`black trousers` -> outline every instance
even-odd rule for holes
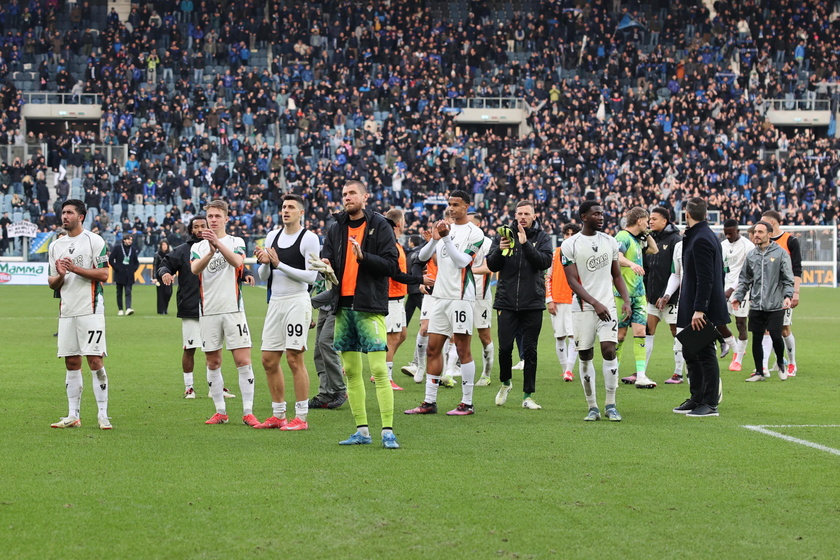
[[[502,382],[509,381],[512,377],[512,357],[514,342],[519,332],[522,336],[522,344],[520,348],[523,355],[524,367],[523,393],[535,393],[535,382],[537,367],[537,344],[541,330],[544,310],[519,311],[497,310],[497,323],[499,343],[499,356],[500,378]]]
[[[421,308],[422,304],[423,294],[419,293],[408,293],[405,304],[406,318],[407,324],[410,324],[412,318],[415,311]]]
[[[172,285],[168,285],[162,284],[157,287],[157,314],[168,314],[168,308],[172,295]]]
[[[698,404],[706,404],[714,407],[718,406],[720,373],[715,344],[713,341],[692,358],[686,358],[686,362],[688,371],[691,400]]]

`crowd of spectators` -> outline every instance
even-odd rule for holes
[[[225,197],[233,207],[231,232],[255,240],[275,226],[278,201],[286,190],[300,194],[308,201],[307,226],[321,234],[339,204],[342,181],[356,177],[368,184],[377,208],[405,207],[409,234],[441,214],[440,196],[453,189],[468,189],[490,227],[508,218],[517,199],[533,199],[543,227],[551,234],[573,219],[580,200],[593,197],[604,201],[608,229],[616,228],[624,208],[663,205],[679,217],[683,199],[701,195],[724,216],[749,224],[768,208],[778,209],[790,224],[831,224],[839,211],[840,139],[824,131],[777,129],[764,118],[771,100],[829,103],[833,113],[840,105],[840,26],[833,3],[819,0],[739,0],[715,2],[713,14],[701,1],[544,0],[515,2],[503,20],[483,2],[465,0],[401,2],[206,0],[152,0],[135,6],[124,23],[113,12],[97,21],[89,3],[58,0],[9,0],[0,5],[0,144],[47,145],[45,153],[0,165],[0,189],[43,228],[55,227],[56,217],[48,200],[67,198],[73,181],[80,181],[85,201],[98,215],[94,226],[113,240],[128,232],[140,235],[150,254],[162,237],[175,246],[183,236],[183,223],[213,198]],[[27,66],[37,69],[39,90],[98,94],[103,113],[99,130],[22,136],[20,118],[24,97],[13,77]],[[531,132],[521,137],[499,128],[457,125],[452,107],[473,96],[524,98]],[[125,163],[104,156],[101,146],[126,146],[129,157]],[[455,4],[469,8],[464,19],[447,18]],[[163,221],[152,206],[166,205]],[[73,72],[73,61],[82,61],[83,72]],[[149,209],[131,219],[139,204]]]

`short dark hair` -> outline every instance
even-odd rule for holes
[[[469,193],[463,190],[455,190],[450,193],[449,198],[460,198],[469,205],[471,201]]]
[[[530,206],[533,208],[535,207],[533,202],[528,200],[519,200],[514,208],[518,208],[517,209],[524,206]]]
[[[302,196],[296,194],[290,193],[283,196],[282,200],[283,202],[288,201],[292,201],[296,202],[299,206],[301,210],[305,210],[305,202]]]
[[[694,197],[689,200],[686,206],[686,212],[694,221],[705,221],[707,213],[707,204],[704,198]]]
[[[344,187],[346,187],[353,184],[358,185],[358,186],[363,194],[367,194],[368,191],[366,186],[365,186],[363,182],[362,182],[358,180],[352,179],[347,181],[346,180]]]
[[[413,247],[418,247],[423,244],[423,237],[419,235],[415,234],[409,237],[409,241]]]
[[[670,214],[668,210],[667,209],[660,206],[655,206],[657,207],[652,208],[650,212],[651,214],[656,213],[661,215],[666,221],[670,222]]]
[[[593,200],[586,200],[580,205],[579,210],[579,215],[582,219],[584,214],[587,214],[593,207],[602,205],[599,201]]]
[[[77,213],[81,216],[86,216],[87,212],[86,206],[82,200],[76,199],[66,199],[62,204],[61,208],[62,210],[67,206],[73,206],[76,210]]]
[[[723,226],[724,228],[737,227],[738,225],[738,221],[734,219],[731,218],[724,221]]]
[[[753,227],[753,229],[758,225],[763,225],[766,229],[768,233],[772,232],[774,228],[767,222],[763,220],[759,220]]]

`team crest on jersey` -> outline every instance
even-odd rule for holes
[[[69,248],[69,253],[72,255],[75,251],[75,246],[73,245],[72,244]]]
[[[666,244],[664,245],[663,246],[663,250],[667,250],[668,249],[668,245]]]

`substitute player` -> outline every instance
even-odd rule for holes
[[[230,350],[239,375],[239,382],[243,408],[243,423],[252,427],[260,423],[253,414],[254,378],[250,354],[251,340],[239,282],[239,271],[244,266],[245,254],[244,239],[226,234],[225,228],[228,218],[228,204],[221,200],[213,200],[206,206],[206,214],[209,227],[201,232],[203,240],[193,246],[191,257],[191,271],[199,277],[200,289],[200,328],[202,340],[202,348],[206,357],[208,386],[217,411],[205,424],[223,424],[228,422],[221,371],[223,345]]]
[[[58,357],[65,359],[66,373],[66,392],[68,400],[68,415],[50,426],[54,428],[72,428],[81,426],[80,404],[83,385],[81,356],[85,356],[92,373],[93,390],[98,409],[98,426],[104,430],[112,429],[108,414],[108,379],[102,358],[107,355],[104,308],[102,284],[107,281],[109,275],[107,246],[100,236],[84,229],[83,225],[87,209],[81,200],[70,199],[63,202],[61,214],[62,226],[68,234],[53,242],[49,248],[49,285],[60,299],[58,338]]]
[[[555,347],[557,356],[563,372],[562,377],[564,381],[569,382],[574,380],[573,368],[577,358],[577,351],[574,338],[572,315],[572,292],[570,288],[563,268],[561,247],[557,246],[554,251],[551,268],[547,272],[545,280],[546,292],[546,304],[550,316],[555,339]],[[564,240],[579,232],[581,228],[576,224],[567,224],[563,229],[563,236]]]
[[[422,284],[424,280],[422,274],[416,275],[409,274],[407,256],[403,246],[397,241],[396,246],[398,253],[398,272],[389,281],[388,315],[385,317],[388,349],[386,356],[386,362],[391,389],[400,391],[404,389],[393,381],[393,360],[396,353],[407,337],[407,322],[406,309],[402,302],[408,293],[408,286]],[[402,236],[405,223],[404,214],[400,209],[393,208],[386,212],[385,216],[391,223],[397,240]],[[375,378],[371,377],[371,382],[375,382]]]
[[[189,240],[172,250],[162,261],[156,273],[158,278],[164,285],[171,286],[178,276],[177,315],[182,320],[182,367],[185,389],[183,397],[187,399],[195,399],[194,379],[195,350],[201,346],[201,335],[199,321],[199,308],[200,302],[198,277],[192,273],[190,262],[192,246],[202,241],[201,232],[207,228],[207,221],[204,215],[193,216],[188,225]],[[223,387],[224,398],[232,398],[236,396]]]
[[[295,194],[288,194],[283,197],[281,210],[282,228],[271,232],[267,235],[264,248],[256,247],[255,256],[260,264],[258,274],[262,280],[267,281],[268,307],[263,329],[262,349],[262,364],[265,370],[269,389],[272,399],[272,416],[253,427],[263,429],[278,428],[285,431],[307,430],[309,378],[304,359],[312,311],[309,288],[317,279],[318,272],[311,269],[306,256],[320,252],[320,243],[316,234],[303,228],[302,223],[305,207],[304,198]],[[292,370],[295,395],[295,418],[289,423],[286,419],[285,381],[280,363],[285,351],[288,367]]]
[[[573,307],[573,320],[574,334],[580,361],[579,372],[589,410],[585,421],[600,421],[601,414],[597,404],[595,384],[595,369],[593,363],[595,337],[599,339],[603,361],[602,370],[606,389],[605,414],[610,421],[621,421],[622,417],[616,407],[616,392],[618,385],[618,364],[616,356],[618,321],[615,304],[618,300],[613,295],[613,288],[619,293],[622,303],[622,315],[625,319],[631,316],[630,298],[618,263],[619,249],[616,239],[603,233],[604,213],[600,203],[590,200],[582,203],[578,211],[583,225],[581,231],[565,240],[561,246],[567,280],[575,296]]]

